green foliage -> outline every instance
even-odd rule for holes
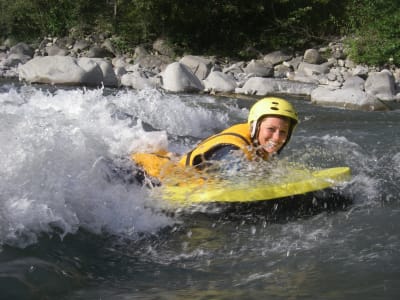
[[[182,52],[186,51],[195,54],[211,54],[233,56],[248,53],[246,49],[255,48],[262,52],[285,48],[290,49],[302,49],[320,45],[341,34],[353,37],[347,40],[351,55],[355,61],[376,64],[386,63],[390,61],[400,64],[400,11],[398,7],[398,0],[262,0],[245,1],[237,0],[12,0],[0,0],[0,31],[3,37],[12,37],[28,41],[48,35],[63,36],[70,34],[72,30],[81,34],[100,33],[108,32],[118,36],[114,41],[115,46],[123,52],[139,44],[150,45],[156,38],[163,37]]]
[[[349,53],[353,60],[357,62],[375,65],[393,64],[400,65],[400,12],[397,1],[385,0],[366,1],[352,0],[348,10],[351,38],[348,38],[346,42],[349,48]]]

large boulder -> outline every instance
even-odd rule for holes
[[[368,77],[365,83],[365,88],[366,92],[376,97],[381,100],[388,101],[394,100],[396,91],[394,76],[389,70],[384,70],[380,72],[371,72]]]
[[[385,105],[375,97],[365,92],[356,86],[357,87],[350,87],[339,89],[330,89],[326,87],[319,87],[313,90],[311,94],[311,102],[318,105],[338,107],[342,108],[360,110],[366,110],[370,111],[379,110],[386,110],[389,108]]]
[[[92,65],[97,65],[99,66],[102,73],[102,78],[101,82],[106,86],[114,87],[118,86],[118,80],[113,68],[112,64],[108,61],[104,59],[98,58],[91,58],[83,57],[78,59],[78,64],[85,69],[87,65],[91,66],[88,68],[89,72],[92,68]]]
[[[195,76],[197,76],[200,80],[204,80],[208,75],[209,74],[213,64],[212,60],[203,57],[190,55],[185,55],[187,56],[182,57],[179,62],[187,66]]]
[[[109,86],[115,86],[116,84],[111,73],[113,66],[107,67],[107,62],[88,58],[78,59],[67,56],[38,56],[29,61],[25,64],[20,66],[18,71],[20,80],[24,80],[31,83],[44,83],[51,84],[74,85],[83,85],[98,86],[102,84]]]
[[[209,74],[209,75],[204,81],[205,90],[206,90],[210,92],[233,92],[237,86],[236,82],[231,74],[226,74],[220,71],[214,71]]]
[[[204,89],[202,82],[195,76],[187,66],[183,64],[178,62],[174,62],[166,67],[166,68],[161,76],[162,80],[162,87],[166,90],[172,92],[196,92],[200,91]]]

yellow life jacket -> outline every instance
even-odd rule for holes
[[[250,134],[250,125],[246,123],[241,123],[228,128],[221,132],[208,138],[200,143],[197,147],[188,153],[183,156],[179,162],[182,166],[193,166],[205,160],[204,157],[212,153],[212,151],[217,149],[218,147],[226,145],[232,145],[237,147],[242,150],[248,160],[252,160],[254,156],[254,150],[251,139]]]

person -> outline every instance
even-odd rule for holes
[[[191,176],[198,177],[189,170],[193,167],[198,170],[204,170],[211,172],[226,170],[231,168],[238,169],[243,161],[269,160],[274,154],[279,154],[289,141],[294,129],[298,122],[298,117],[296,112],[292,105],[287,101],[281,98],[273,97],[266,97],[256,102],[251,108],[249,113],[247,122],[234,125],[202,141],[193,149],[181,157],[177,157],[175,153],[171,153],[166,150],[155,153],[132,153],[131,158],[140,168],[143,179],[147,176],[151,178],[157,185],[170,177],[177,177],[178,173],[183,179]],[[219,165],[214,162],[221,162]]]
[[[232,154],[239,151],[247,160],[252,161],[257,159],[268,160],[275,154],[279,154],[289,141],[298,121],[297,113],[292,105],[284,99],[276,97],[266,97],[256,102],[251,108],[248,117],[247,123],[238,124],[230,127],[221,132],[206,139],[199,143],[195,148],[184,155],[180,160],[180,164],[184,166],[193,166],[199,169],[203,169],[211,165],[213,161],[230,160]]]

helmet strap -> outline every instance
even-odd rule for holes
[[[257,121],[253,121],[251,124],[251,137],[252,139],[256,137],[257,134],[256,134],[258,130],[258,124],[257,124],[258,122]]]

